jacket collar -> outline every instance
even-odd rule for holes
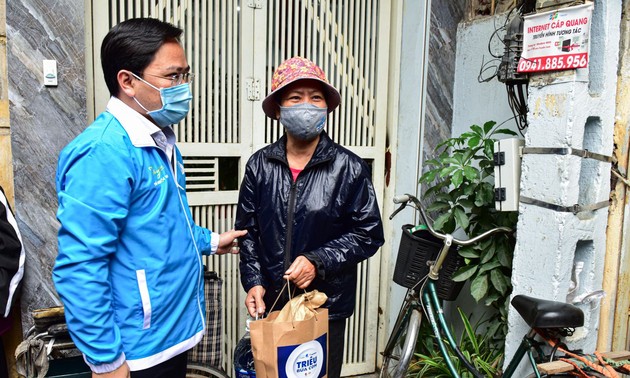
[[[336,149],[335,144],[324,130],[320,135],[320,139],[314,153],[306,167],[306,168],[329,160],[332,160],[336,153]],[[285,133],[279,140],[269,146],[265,154],[266,157],[270,159],[276,159],[281,161],[288,165],[286,157],[286,146],[287,138]]]
[[[156,146],[156,143],[151,135],[160,131],[160,128],[151,122],[142,115],[117,98],[112,96],[107,104],[106,111],[113,115],[119,122],[125,130],[129,137],[133,145],[137,147]]]

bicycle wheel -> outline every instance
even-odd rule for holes
[[[186,378],[230,378],[223,370],[209,365],[199,364],[195,364],[189,363],[187,366]]]
[[[407,304],[401,311],[395,325],[384,352],[383,353],[383,363],[379,377],[384,378],[399,378],[404,376],[407,370],[413,354],[417,338],[422,317],[421,311],[417,308],[412,308],[408,301]]]

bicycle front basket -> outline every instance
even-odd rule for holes
[[[432,235],[426,230],[419,230],[411,232],[413,225],[404,225],[402,228],[402,234],[397,258],[394,273],[393,281],[403,287],[410,288],[414,286],[429,273],[429,263],[436,260],[437,256],[443,245],[442,241]],[[458,295],[463,285],[463,282],[455,282],[451,278],[456,271],[464,265],[464,260],[457,252],[457,248],[452,246],[447,257],[442,266],[437,284],[438,297],[445,300],[454,300]]]

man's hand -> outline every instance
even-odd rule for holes
[[[218,247],[215,254],[219,255],[229,253],[235,254],[239,253],[238,239],[237,238],[245,235],[248,232],[245,230],[231,230],[220,234],[219,243]]]
[[[130,378],[130,370],[126,361],[120,367],[115,370],[111,372],[99,374],[93,372],[92,374],[92,378]]]
[[[264,315],[266,308],[263,298],[266,289],[262,286],[258,285],[253,287],[248,291],[247,296],[245,302],[246,307],[250,315],[254,318],[261,317]]]
[[[316,268],[306,257],[302,256],[298,256],[285,273],[283,277],[284,280],[291,280],[298,288],[303,289],[307,288],[309,286],[316,276]]]

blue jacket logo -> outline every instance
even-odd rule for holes
[[[155,179],[154,186],[156,186],[162,184],[168,177],[165,173],[165,169],[163,165],[157,168],[153,168],[153,166],[149,166],[148,168],[150,172],[154,175]]]

